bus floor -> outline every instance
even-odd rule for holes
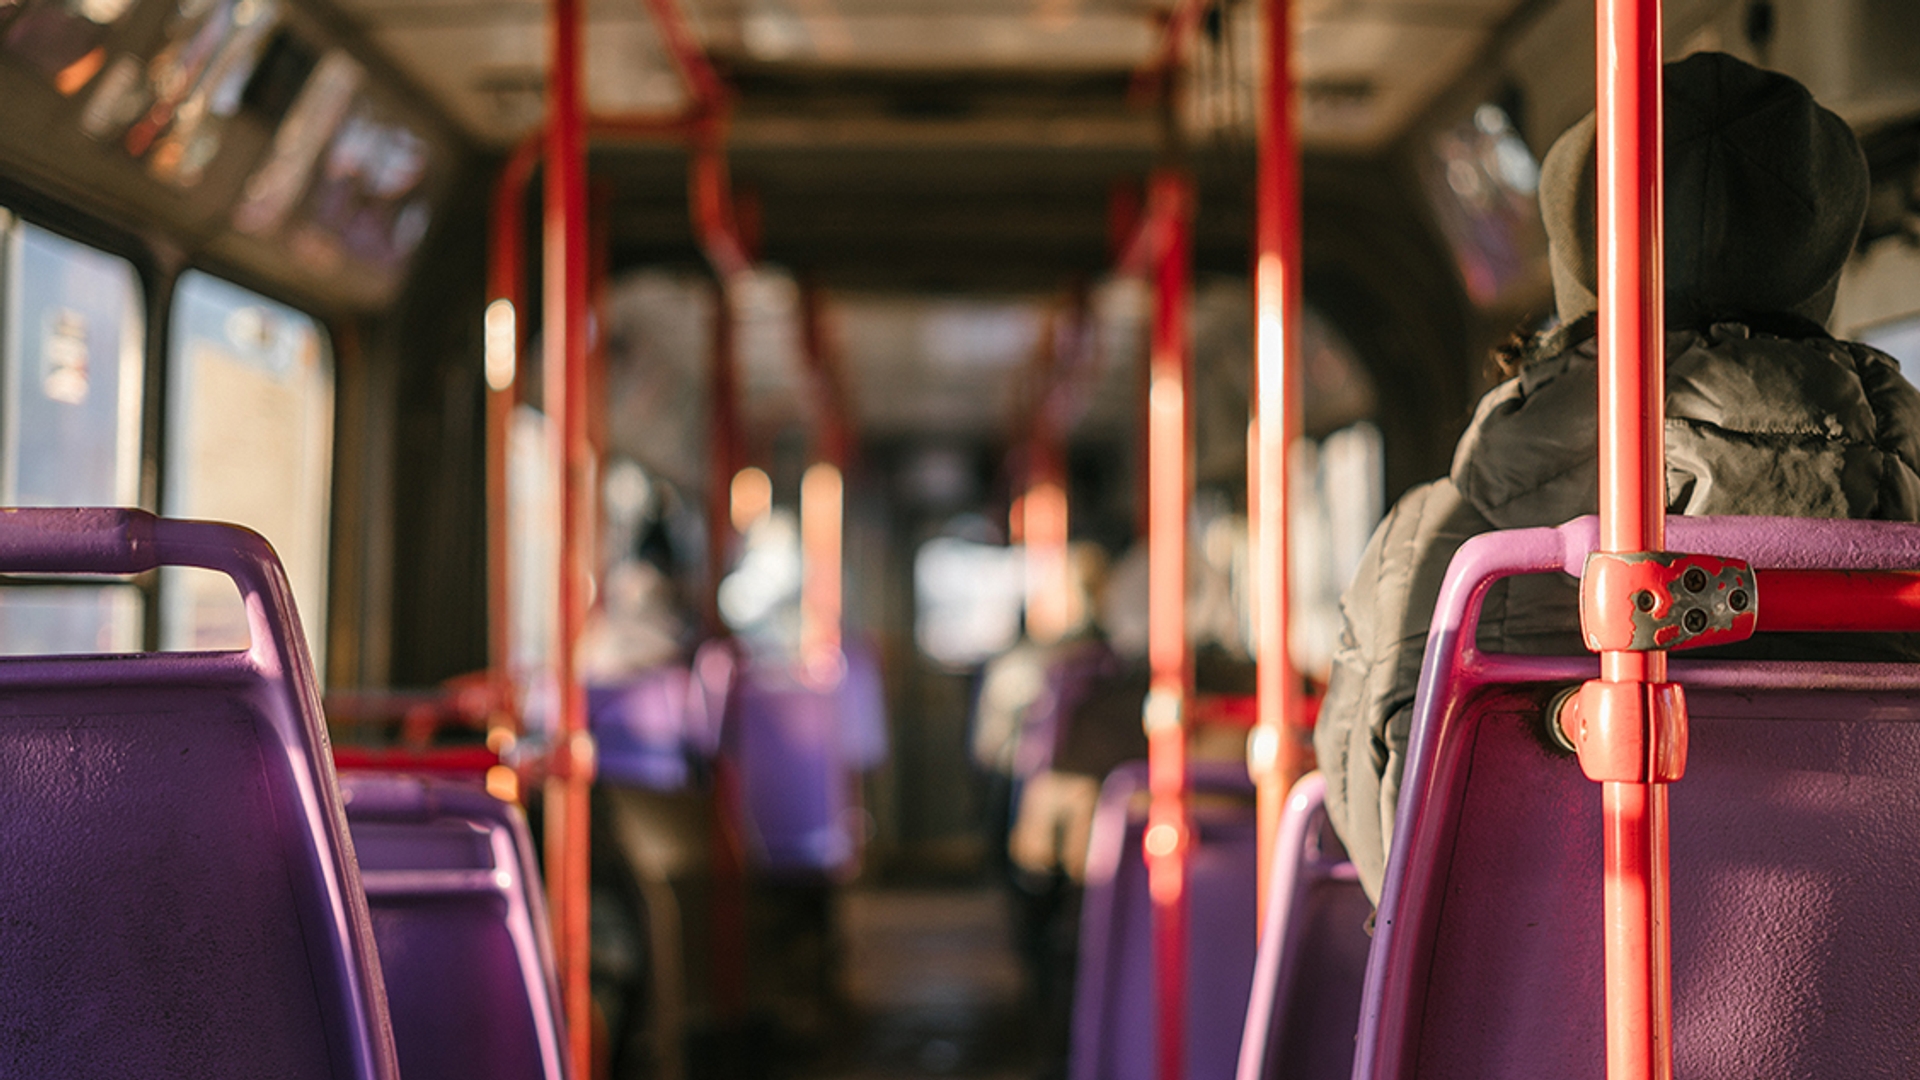
[[[940,1078],[1040,1080],[1052,1073],[1048,1044],[1016,946],[1013,902],[1003,887],[855,887],[841,894],[837,905],[842,1013],[834,1036],[802,1077],[806,1080],[912,1080]]]

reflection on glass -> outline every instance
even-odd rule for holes
[[[1450,244],[1470,297],[1483,307],[1497,303],[1515,283],[1544,268],[1545,242],[1537,205],[1538,165],[1505,111],[1493,104],[1483,104],[1464,122],[1436,136],[1430,156],[1423,163],[1422,180],[1439,223]]]
[[[105,140],[124,134],[123,145],[131,156],[145,158],[153,175],[183,187],[195,185],[219,149],[224,122],[237,111],[246,86],[280,17],[277,0],[182,0],[167,21],[161,46],[148,63],[126,53],[114,59],[89,100],[80,122],[88,135]]]
[[[365,71],[344,52],[336,49],[323,57],[293,103],[277,131],[268,157],[250,178],[234,216],[235,227],[246,234],[267,235],[279,229],[306,188],[316,161],[346,114],[363,79]]]
[[[397,272],[425,234],[430,212],[423,187],[429,159],[427,143],[402,123],[385,119],[374,101],[363,94],[335,133],[326,150],[289,238],[296,253],[305,261],[333,271],[347,258],[384,271]]]
[[[332,358],[319,326],[312,317],[195,270],[182,276],[176,294],[169,345],[165,509],[167,515],[237,522],[263,534],[273,545],[287,571],[318,671],[323,669],[333,399]],[[168,649],[237,648],[246,645],[245,617],[235,593],[223,578],[172,572],[163,577],[162,644]]]
[[[0,234],[5,237],[4,386],[0,428],[0,503],[17,506],[130,505],[138,499],[144,305],[137,276],[128,262],[28,224],[8,229],[0,213]],[[134,651],[141,646],[142,594],[130,586],[24,584],[0,589],[0,654],[48,654]]]
[[[89,83],[105,63],[105,43],[109,30],[131,6],[131,0],[26,0],[15,5],[0,4],[0,22],[5,21],[8,7],[17,7],[18,14],[7,28],[3,43],[5,51],[18,55],[46,75],[63,95],[72,95]]]
[[[0,498],[8,505],[37,506],[127,505],[137,500],[142,384],[143,305],[136,273],[128,262],[30,225],[20,225],[8,239],[5,371],[4,460],[0,469]]]
[[[140,647],[142,601],[138,589],[132,586],[35,585],[0,589],[0,655],[47,655],[136,652]]]

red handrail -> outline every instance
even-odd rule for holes
[[[589,921],[589,786],[593,764],[584,690],[577,677],[575,652],[585,616],[587,581],[583,547],[590,532],[593,494],[587,487],[593,472],[586,430],[588,325],[585,112],[582,90],[583,0],[552,0],[547,124],[545,129],[543,300],[545,316],[544,405],[559,441],[561,512],[559,555],[561,565],[552,670],[559,701],[554,736],[552,775],[545,785],[546,873],[551,897],[563,1010],[567,1019],[569,1048],[576,1075],[589,1076],[591,1065],[591,1005]]]
[[[1664,549],[1664,377],[1661,0],[1596,0],[1599,343],[1600,551],[1653,553]],[[1684,747],[1685,713],[1656,724],[1653,688],[1666,682],[1665,652],[1603,652],[1602,679],[1639,704],[1640,726],[1651,760],[1635,779],[1601,777],[1603,806],[1607,1059],[1608,1080],[1669,1080],[1672,1074],[1671,967],[1669,928],[1668,778],[1659,766],[1669,737]]]
[[[519,360],[524,352],[524,208],[526,189],[540,155],[541,141],[527,138],[517,145],[508,158],[495,187],[490,222],[488,280],[489,309],[486,318],[486,370],[485,453],[488,555],[489,681],[502,713],[494,722],[518,731],[518,716],[511,667],[513,649],[507,445],[512,414],[517,398]]]
[[[680,113],[588,117],[581,89],[581,0],[554,0],[549,10],[551,61],[547,124],[512,151],[497,184],[490,223],[489,298],[510,304],[512,356],[516,366],[524,341],[524,201],[535,166],[545,164],[545,244],[547,336],[544,406],[559,441],[562,491],[561,583],[554,666],[561,706],[546,786],[547,876],[571,1055],[578,1075],[588,1075],[591,1057],[588,909],[589,796],[594,754],[573,656],[586,608],[587,568],[582,545],[591,534],[592,492],[584,489],[593,473],[587,429],[587,304],[586,139],[684,138],[696,142],[689,180],[690,200],[701,244],[723,279],[751,266],[750,248],[740,239],[721,149],[729,93],[693,36],[675,0],[643,0],[692,98]],[[512,689],[506,444],[516,390],[490,384],[487,403],[490,672],[508,724],[517,723]],[[723,763],[716,781],[716,877],[735,884],[716,897],[716,993],[722,1013],[732,1018],[745,1010],[739,875],[743,860],[725,807],[732,802]],[[714,423],[716,486],[722,493],[739,458],[731,327],[723,285],[716,314]],[[710,553],[716,583],[729,546],[725,499],[720,497]]]
[[[1160,39],[1152,55],[1134,71],[1129,93],[1137,102],[1166,94],[1168,81],[1176,77],[1183,63],[1188,40],[1199,24],[1202,16],[1214,0],[1175,0],[1175,5],[1167,14]]]
[[[1067,425],[1061,401],[1060,385],[1073,364],[1063,361],[1060,349],[1062,313],[1050,308],[1042,323],[1019,412],[1017,483],[1020,489],[1008,531],[1025,552],[1027,633],[1035,641],[1052,644],[1071,629],[1069,566],[1070,521],[1065,448]]]
[[[1186,713],[1192,685],[1191,652],[1186,632],[1187,532],[1191,492],[1191,358],[1188,334],[1193,188],[1187,175],[1163,169],[1152,180],[1146,226],[1152,236],[1154,299],[1148,394],[1150,688],[1144,720],[1148,737],[1150,802],[1144,844],[1152,906],[1156,987],[1158,1080],[1182,1080],[1185,1069],[1187,913],[1186,864],[1190,840],[1186,801]]]
[[[1758,596],[1765,602],[1756,606],[1758,631],[1910,633],[1920,631],[1920,571],[1758,570],[1755,576]]]
[[[1292,784],[1314,766],[1310,737],[1302,720],[1300,682],[1290,655],[1289,480],[1288,454],[1300,430],[1299,367],[1301,286],[1299,147],[1291,62],[1291,0],[1267,0],[1262,4],[1264,77],[1260,90],[1256,216],[1254,422],[1249,472],[1255,588],[1253,592],[1257,671],[1258,727],[1249,742],[1249,767],[1257,787],[1259,925],[1264,926],[1270,868],[1284,804]]]

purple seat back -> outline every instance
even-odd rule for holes
[[[1692,725],[1686,777],[1671,788],[1672,923],[1676,1074],[1693,1078],[1892,1076],[1908,1074],[1920,1053],[1913,1003],[1920,1000],[1920,870],[1920,665],[1674,660],[1672,675],[1686,687]],[[1367,981],[1355,1077],[1601,1077],[1604,1073],[1600,794],[1571,758],[1551,751],[1541,736],[1544,707],[1556,691],[1595,675],[1595,659],[1491,656],[1472,647],[1479,603],[1492,580],[1519,572],[1577,571],[1595,541],[1591,517],[1556,529],[1519,530],[1474,538],[1457,554],[1439,599],[1423,670],[1410,755]],[[1900,569],[1920,567],[1920,526],[1874,522],[1672,518],[1669,548],[1747,558],[1758,568]]]
[[[761,865],[775,874],[834,874],[850,866],[857,852],[851,829],[850,773],[844,760],[837,695],[804,685],[772,664],[751,666],[737,684],[726,740],[728,752],[737,767],[750,843]]]
[[[889,741],[886,696],[879,655],[875,647],[865,640],[849,640],[843,650],[845,670],[838,689],[843,756],[849,768],[863,772],[879,767],[887,758]]]
[[[1324,805],[1325,780],[1317,771],[1301,779],[1289,795],[1279,829],[1269,889],[1271,901],[1261,933],[1236,1080],[1345,1080],[1351,1075],[1365,969],[1371,940],[1364,928],[1373,908],[1328,821]]]
[[[527,827],[520,811],[471,784],[388,774],[348,772],[340,777],[383,966],[399,1061],[408,1080],[564,1080],[568,1074],[548,924]]]
[[[168,564],[217,570],[233,578],[245,603],[252,643],[245,651],[0,659],[0,969],[0,1075],[12,1077],[398,1078],[375,945],[329,757],[316,685],[286,579],[266,541],[235,526],[161,520],[132,510],[0,510],[0,572],[135,574]]]
[[[619,684],[588,687],[589,723],[596,742],[596,777],[603,781],[660,791],[684,789],[690,780],[689,753],[696,751],[697,725],[689,710],[703,708],[704,700],[689,668],[666,666],[645,671]]]
[[[1132,762],[1115,769],[1103,785],[1090,839],[1075,990],[1070,1080],[1153,1080],[1156,1043],[1150,902],[1142,847],[1147,783],[1146,763]],[[1240,763],[1197,762],[1190,767],[1190,785],[1196,794],[1218,797],[1197,799],[1192,810],[1192,842],[1188,866],[1188,1075],[1195,1080],[1224,1080],[1232,1076],[1253,972],[1256,930],[1256,824],[1246,769]]]

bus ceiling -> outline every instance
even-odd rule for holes
[[[1046,292],[1112,263],[1106,203],[1116,177],[1141,176],[1176,144],[1197,180],[1196,269],[1245,272],[1251,201],[1243,170],[1252,143],[1255,3],[1121,0],[842,0],[744,5],[706,0],[630,0],[588,12],[586,103],[595,117],[675,116],[692,101],[682,59],[691,43],[732,91],[724,142],[736,177],[763,205],[766,259],[810,269],[829,287],[926,291]],[[329,311],[380,310],[392,303],[423,237],[494,158],[536,130],[545,106],[544,6],[523,2],[428,5],[380,0],[113,1],[75,6],[28,2],[0,9],[0,160],[26,202],[42,191],[133,234],[158,237],[169,258],[226,266]],[[1396,154],[1490,100],[1510,104],[1517,133],[1535,151],[1588,106],[1590,21],[1584,0],[1470,0],[1442,5],[1310,2],[1298,5],[1296,77],[1308,204],[1316,200],[1314,161]],[[1896,62],[1913,50],[1898,29],[1821,54],[1791,32],[1828,3],[1776,0],[1758,20],[1742,4],[1680,0],[1667,6],[1668,50],[1740,49],[1790,69],[1855,125],[1869,128],[1920,109],[1920,86]],[[684,146],[622,137],[597,144],[594,173],[611,183],[620,208],[612,239],[615,263],[702,262],[684,204]],[[1175,59],[1180,102],[1171,139],[1163,111],[1142,106],[1142,86]],[[657,28],[663,11],[681,11],[688,39],[668,43]],[[1886,0],[1843,0],[1870,17]]]

